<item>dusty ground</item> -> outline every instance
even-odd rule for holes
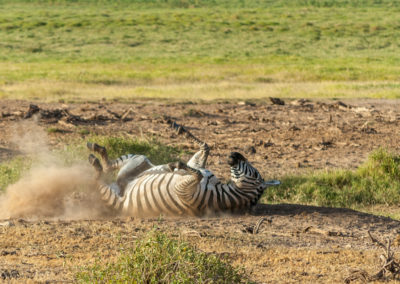
[[[388,218],[378,217],[346,209],[336,209],[286,204],[282,205],[259,205],[254,215],[204,219],[171,219],[157,220],[123,219],[58,221],[52,220],[33,221],[24,219],[4,220],[0,225],[0,273],[3,280],[71,282],[78,267],[92,262],[100,255],[105,259],[113,260],[121,248],[128,246],[138,237],[155,226],[175,236],[187,239],[201,250],[227,255],[235,265],[244,266],[252,280],[265,283],[300,282],[336,283],[343,281],[352,269],[362,268],[371,273],[378,272],[380,250],[370,242],[367,231],[382,239],[389,237],[395,240],[400,232],[400,222]],[[29,101],[4,101],[0,101],[0,158],[5,160],[19,153],[15,140],[15,133],[22,122],[34,120],[45,129],[53,128],[58,131],[49,131],[49,143],[54,147],[61,147],[70,138],[81,138],[84,142],[86,130],[95,133],[114,135],[120,133],[133,136],[154,135],[161,141],[171,145],[179,145],[195,152],[195,147],[180,139],[163,124],[163,116],[167,116],[186,126],[198,137],[212,146],[212,155],[209,160],[209,168],[221,177],[228,178],[225,156],[233,150],[243,152],[267,178],[279,178],[282,174],[309,171],[326,168],[353,168],[359,165],[374,148],[384,146],[397,151],[400,113],[398,101],[377,100],[373,101],[295,101],[280,105],[269,102],[253,104],[162,104],[138,102],[134,104],[109,103],[61,104],[37,104],[39,108],[29,107]],[[253,227],[261,217],[266,218],[257,234],[252,233]],[[397,241],[393,248],[397,252]]]

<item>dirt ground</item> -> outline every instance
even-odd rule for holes
[[[235,265],[244,267],[251,280],[261,283],[296,283],[303,282],[336,283],[341,282],[355,269],[363,269],[372,274],[379,270],[381,249],[372,243],[367,234],[368,230],[381,240],[394,239],[393,250],[397,253],[400,237],[400,221],[345,209],[317,207],[289,204],[271,205],[259,204],[252,215],[196,219],[160,219],[114,218],[90,220],[30,220],[26,218],[0,221],[0,279],[7,281],[74,282],[74,275],[80,266],[90,264],[98,257],[112,261],[124,247],[128,247],[134,240],[155,227],[176,237],[185,239],[201,250],[227,256]],[[104,102],[98,103],[64,104],[58,103],[46,104],[23,101],[1,100],[0,105],[0,162],[21,153],[15,141],[15,133],[21,123],[32,121],[48,131],[48,140],[51,147],[62,147],[71,138],[80,138],[84,141],[87,132],[109,135],[123,134],[130,137],[155,135],[162,143],[180,146],[194,152],[196,147],[183,140],[163,123],[165,115],[184,125],[199,138],[207,142],[212,148],[208,167],[220,177],[228,178],[229,172],[225,157],[232,151],[241,151],[266,178],[279,178],[282,174],[307,172],[327,168],[354,168],[364,161],[372,150],[383,146],[395,151],[399,150],[397,135],[400,128],[400,102],[395,100],[314,101],[300,100],[273,103],[269,101],[253,103],[174,104],[149,102],[121,103]],[[252,232],[261,217],[263,221],[257,233]]]

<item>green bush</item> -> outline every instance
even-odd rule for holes
[[[145,155],[149,158],[152,163],[157,164],[163,164],[171,162],[178,160],[178,156],[183,153],[178,148],[165,145],[155,139],[141,139],[137,138],[133,139],[129,139],[124,137],[93,136],[86,139],[91,142],[94,142],[106,147],[110,158],[116,158],[122,155],[129,154],[141,154]]]
[[[344,207],[350,207],[358,205],[371,205],[380,204],[391,205],[398,204],[400,200],[400,169],[399,171],[400,160],[399,156],[384,149],[378,149],[370,155],[367,161],[354,171],[348,170],[335,170],[325,171],[299,176],[286,176],[282,178],[282,186],[271,188],[265,193],[264,200],[271,202],[280,202],[285,201],[327,206]]]
[[[16,182],[21,176],[21,174],[29,168],[32,162],[28,159],[20,157],[18,157],[6,162],[0,163],[0,191],[4,191],[8,185],[9,185]]]
[[[153,231],[140,240],[137,240],[134,248],[123,251],[121,255],[117,261],[112,263],[104,263],[98,259],[93,266],[84,267],[77,275],[77,280],[89,283],[168,283],[239,283],[246,282],[244,275],[239,269],[234,268],[216,256],[197,251],[185,242],[174,240],[159,232]]]

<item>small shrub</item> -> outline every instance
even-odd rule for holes
[[[348,170],[334,170],[318,172],[301,176],[287,176],[282,178],[282,185],[275,188],[271,188],[266,192],[264,197],[266,201],[279,202],[286,201],[318,205],[326,206],[345,207],[351,207],[359,205],[370,205],[381,204],[392,205],[400,203],[400,157],[384,149],[378,149],[371,154],[366,162],[354,171]]]
[[[90,134],[90,131],[88,129],[84,128],[82,129],[80,129],[79,132],[80,135],[86,135]]]
[[[47,133],[64,133],[65,131],[59,128],[55,127],[49,127],[51,128],[47,128]]]
[[[155,139],[130,139],[122,137],[112,137],[98,136],[88,137],[88,141],[94,142],[106,147],[110,158],[116,158],[122,155],[129,154],[141,154],[145,155],[149,158],[152,163],[157,164],[163,164],[171,162],[176,161],[178,156],[183,153],[178,148],[165,145]]]
[[[8,185],[9,185],[16,182],[21,176],[21,174],[29,168],[32,162],[28,159],[20,157],[18,157],[9,161],[1,163],[0,166],[0,191],[4,191]]]
[[[197,251],[185,242],[173,240],[169,238],[163,233],[152,231],[145,238],[137,241],[134,248],[124,251],[116,262],[110,263],[103,263],[99,260],[92,266],[85,267],[76,277],[80,282],[95,283],[101,282],[124,283],[241,283],[246,282],[243,273],[238,269],[234,268],[216,256]]]

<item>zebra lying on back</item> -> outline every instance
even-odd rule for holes
[[[89,157],[89,161],[94,167],[97,173],[97,184],[103,199],[108,205],[120,211],[125,215],[140,217],[147,217],[163,215],[172,216],[199,216],[221,212],[234,212],[249,209],[257,203],[265,189],[269,186],[279,184],[278,181],[265,182],[258,171],[240,153],[232,152],[228,157],[231,173],[231,182],[223,183],[210,172],[205,167],[209,152],[209,148],[207,144],[199,140],[183,127],[173,122],[172,126],[177,132],[200,146],[200,150],[194,154],[187,164],[180,162],[157,166],[153,165],[146,156],[129,154],[112,161],[109,160],[106,149],[99,145],[88,142],[87,147],[101,156],[102,164],[92,153]],[[102,176],[106,173],[119,168],[116,184],[108,185],[102,180]]]

